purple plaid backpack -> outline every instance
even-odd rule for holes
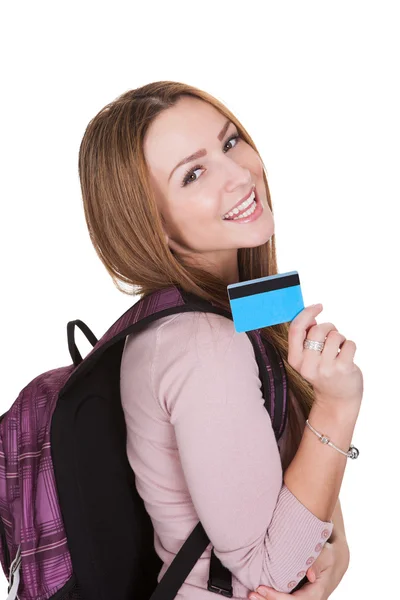
[[[163,564],[154,550],[153,526],[135,486],[135,477],[126,455],[126,427],[120,399],[120,364],[127,335],[141,330],[154,320],[179,312],[196,311],[216,313],[232,320],[232,314],[174,285],[139,300],[117,320],[99,341],[82,321],[77,320],[67,323],[68,344],[73,364],[41,373],[25,387],[7,412],[0,417],[0,561],[8,582],[8,600],[172,600],[210,541],[199,521],[158,584],[157,578]],[[259,329],[247,333],[255,351],[266,408],[270,414],[277,442],[283,433],[287,415],[287,379],[281,357],[274,347],[261,339]],[[231,574],[211,551],[208,590],[232,598]],[[83,360],[75,344],[75,326],[79,327],[94,347]]]

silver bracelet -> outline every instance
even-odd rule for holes
[[[339,452],[351,459],[356,459],[359,455],[359,451],[354,445],[350,445],[350,449],[346,452],[340,449],[333,444],[327,436],[319,433],[312,427],[307,418],[306,424],[311,430],[315,434],[319,437],[321,442],[330,446],[337,450]]]

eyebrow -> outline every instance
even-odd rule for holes
[[[188,156],[179,162],[174,168],[169,175],[168,182],[171,178],[175,170],[184,164],[190,162],[206,155],[207,153],[206,149],[203,148]],[[217,137],[221,142],[226,132],[232,122],[228,119],[225,123],[223,127]]]

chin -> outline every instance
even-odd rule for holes
[[[246,248],[257,247],[263,245],[271,238],[274,233],[274,224],[273,220],[265,224],[264,222],[263,226],[258,228],[254,227],[253,230],[248,229],[245,236],[243,235],[244,240],[240,247],[248,247]]]

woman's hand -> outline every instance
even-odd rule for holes
[[[256,591],[249,594],[249,598],[256,600],[288,600],[291,598],[297,598],[305,600],[327,600],[332,592],[336,589],[348,568],[349,562],[349,549],[346,541],[339,538],[332,542],[326,542],[323,549],[313,565],[308,569],[306,574],[309,581],[304,584],[301,589],[291,594],[290,593],[278,592],[272,588],[264,586],[259,586]]]
[[[348,339],[338,331],[334,324],[329,322],[313,325],[315,318],[322,310],[322,304],[312,306],[307,306],[291,321],[288,333],[288,363],[293,368],[305,379],[312,384],[315,395],[314,403],[326,409],[328,414],[341,412],[350,408],[353,415],[355,409],[359,410],[363,394],[363,376],[361,370],[353,361],[356,350],[356,345],[354,341]],[[318,352],[304,347],[305,338],[324,343],[323,351]]]

